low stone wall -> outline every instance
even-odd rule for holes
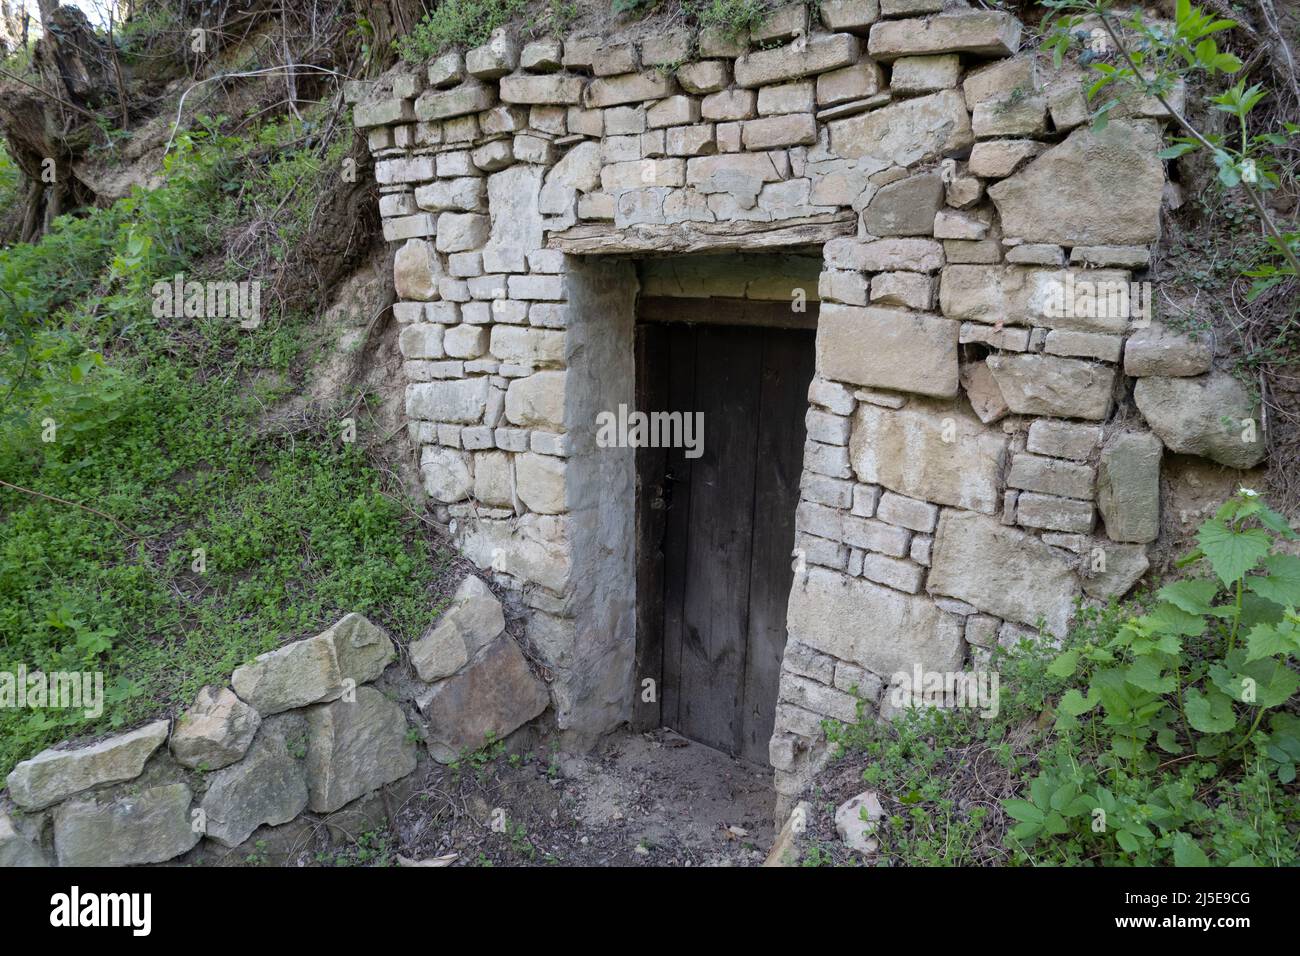
[[[712,31],[670,30],[639,41],[583,36],[521,44],[502,30],[485,46],[349,88],[356,124],[369,132],[387,239],[399,244],[395,275],[408,379],[407,410],[428,493],[461,548],[533,609],[528,636],[555,674],[552,690],[560,727],[597,734],[632,715],[634,645],[630,454],[591,446],[592,413],[630,399],[631,311],[635,275],[609,257],[821,249],[816,377],[811,386],[786,657],[771,753],[781,794],[795,794],[820,755],[823,719],[852,720],[861,700],[871,713],[897,670],[958,670],[1027,633],[1063,634],[1076,599],[1120,596],[1143,575],[1159,527],[1161,455],[1166,448],[1243,469],[1261,461],[1265,443],[1245,389],[1212,366],[1208,346],[1150,321],[1150,288],[1140,284],[1159,233],[1166,174],[1159,158],[1164,107],[1142,96],[1118,104],[1104,129],[1092,129],[1078,67],[1053,72],[1020,48],[1021,26],[1011,15],[956,3],[826,0],[815,23],[802,3],[778,10],[755,35],[731,39]]]
[[[263,655],[233,672],[230,687],[204,687],[191,707],[171,723],[166,718],[87,746],[50,749],[17,765],[7,778],[7,797],[0,805],[0,866],[119,866],[168,862],[211,863],[233,853],[238,862],[267,842],[280,843],[279,862],[293,862],[295,844],[303,853],[312,841],[293,821],[359,832],[383,824],[385,813],[371,802],[377,790],[414,775],[422,742],[433,760],[446,763],[508,735],[546,710],[550,698],[506,629],[502,607],[482,580],[468,576],[436,625],[408,648],[415,680],[399,664],[392,638],[359,614],[349,614],[327,631]],[[345,821],[367,820],[360,828]]]

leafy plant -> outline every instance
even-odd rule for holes
[[[1061,654],[1047,670],[1076,684],[1057,701],[1055,728],[1066,741],[1090,740],[1094,751],[1088,763],[1065,748],[1034,779],[1026,799],[1005,800],[1004,810],[1018,822],[1008,835],[1016,843],[1113,834],[1120,849],[1145,863],[1170,852],[1176,865],[1203,863],[1210,858],[1191,833],[1214,814],[1197,796],[1198,789],[1228,773],[1241,773],[1250,786],[1270,792],[1269,777],[1284,785],[1294,781],[1300,749],[1297,718],[1282,710],[1300,687],[1294,664],[1300,657],[1300,556],[1272,552],[1278,539],[1296,539],[1285,519],[1247,489],[1227,501],[1197,532],[1198,547],[1180,563],[1211,572],[1164,585],[1147,613],[1127,618],[1108,639],[1085,641]],[[1222,862],[1241,862],[1254,858],[1247,848],[1236,847],[1240,855]],[[1176,774],[1161,772],[1177,764]]]
[[[1265,229],[1271,256],[1245,273],[1256,280],[1250,294],[1252,298],[1283,281],[1300,275],[1300,231],[1282,231],[1263,201],[1262,194],[1277,187],[1282,165],[1270,150],[1290,148],[1300,125],[1284,121],[1281,129],[1252,134],[1248,123],[1249,115],[1268,94],[1260,85],[1246,86],[1244,79],[1211,100],[1213,109],[1227,113],[1237,121],[1232,135],[1207,134],[1196,128],[1171,99],[1176,86],[1194,74],[1235,74],[1243,68],[1240,58],[1219,48],[1217,36],[1237,26],[1235,21],[1204,12],[1186,0],[1177,0],[1172,28],[1148,23],[1138,7],[1118,21],[1113,0],[1042,0],[1058,16],[1048,15],[1044,22],[1044,48],[1051,51],[1057,68],[1073,43],[1089,44],[1089,36],[1078,28],[1098,22],[1107,39],[1100,57],[1089,47],[1081,59],[1097,76],[1087,91],[1089,100],[1098,100],[1103,92],[1122,89],[1158,100],[1184,133],[1159,155],[1168,160],[1202,148],[1212,155],[1222,185],[1243,190]],[[1094,125],[1105,127],[1109,113],[1123,100],[1114,94],[1096,107]],[[1113,45],[1118,56],[1114,63],[1104,56],[1104,48]]]

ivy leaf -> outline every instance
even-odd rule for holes
[[[1173,846],[1174,866],[1179,867],[1210,867],[1210,862],[1206,854],[1189,835],[1180,831],[1174,835]]]
[[[1158,592],[1158,597],[1172,604],[1189,614],[1204,614],[1209,613],[1213,600],[1219,588],[1217,583],[1209,579],[1181,580],[1164,586]]]
[[[1201,548],[1210,561],[1214,571],[1224,585],[1231,585],[1241,578],[1268,553],[1271,543],[1268,533],[1262,528],[1252,528],[1239,531],[1232,529],[1221,518],[1214,518],[1204,523],[1198,531],[1197,536]]]
[[[1236,725],[1236,717],[1232,707],[1232,700],[1222,693],[1211,689],[1206,695],[1196,688],[1192,688],[1186,693],[1185,712],[1190,726],[1199,731],[1213,734],[1224,733]]]
[[[1300,606],[1300,557],[1284,554],[1266,556],[1262,564],[1267,574],[1263,576],[1249,576],[1244,583],[1255,593],[1275,603],[1286,606]]]

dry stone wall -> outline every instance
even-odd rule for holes
[[[416,787],[421,741],[432,760],[447,763],[505,737],[541,714],[550,703],[543,683],[532,673],[515,639],[506,632],[503,608],[486,583],[469,575],[435,625],[408,647],[413,677],[409,676],[389,635],[359,614],[350,614],[317,636],[284,645],[234,670],[229,687],[206,686],[174,721],[162,719],[88,745],[54,747],[18,764],[6,779],[7,792],[0,804],[0,866],[120,866],[180,861],[195,864],[265,857],[267,845],[278,845],[277,862],[301,865],[333,825],[346,834],[387,822],[387,804],[379,791],[401,781]]]
[[[813,21],[802,3],[781,9],[751,37],[673,30],[635,42],[584,36],[519,43],[502,30],[485,46],[348,90],[374,155],[386,237],[398,245],[395,278],[408,382],[407,410],[427,492],[465,553],[510,586],[532,611],[528,637],[553,672],[552,699],[561,728],[598,734],[630,716],[633,700],[632,453],[593,446],[594,414],[630,398],[634,274],[620,257],[763,250],[822,254],[816,379],[811,383],[786,651],[771,756],[781,794],[793,794],[819,757],[823,721],[876,711],[893,674],[912,668],[956,671],[1027,634],[1062,635],[1076,598],[1122,595],[1143,575],[1159,526],[1160,467],[1165,448],[1241,468],[1259,463],[1265,448],[1246,391],[1212,366],[1206,344],[1153,323],[1147,270],[1167,182],[1160,159],[1162,107],[1141,97],[1121,103],[1104,129],[1092,128],[1078,71],[1047,71],[1021,46],[1021,25],[1006,13],[933,2],[826,0]]]

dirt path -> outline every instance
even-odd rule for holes
[[[771,817],[774,803],[770,769],[738,760],[664,730],[645,734],[626,732],[613,735],[593,754],[509,755],[503,751],[456,769],[438,768],[394,815],[406,857],[422,860],[456,854],[454,865],[683,866],[755,865],[763,861],[772,839]]]

